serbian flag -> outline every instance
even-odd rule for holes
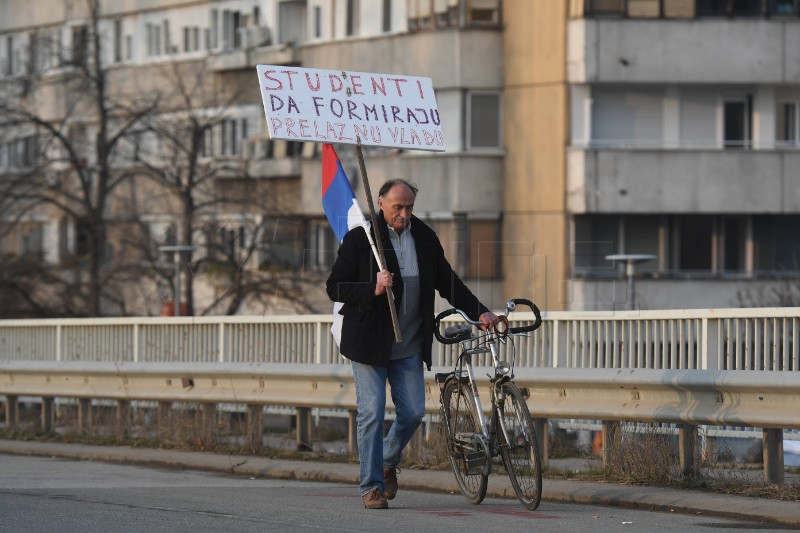
[[[362,226],[370,238],[369,224],[365,218],[348,180],[345,172],[332,145],[323,143],[322,160],[322,204],[327,218],[340,244],[346,233],[355,227]],[[333,324],[331,328],[331,332],[337,344],[341,345],[341,331],[343,319],[339,312],[343,304],[339,302],[335,302],[333,310]]]
[[[322,164],[322,202],[324,211],[335,234],[340,243],[348,231],[354,227],[366,225],[366,221],[344,170],[332,145],[323,143]]]

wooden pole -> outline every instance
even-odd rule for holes
[[[357,140],[356,149],[359,162],[362,182],[364,186],[371,219],[375,243],[379,258],[379,268],[382,270],[386,269],[386,262],[382,246],[382,241],[376,213],[374,207],[368,177],[364,160],[360,137]],[[396,342],[402,341],[393,293],[391,288],[387,288],[386,293]]]

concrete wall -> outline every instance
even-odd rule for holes
[[[797,20],[709,19],[673,20],[591,19],[569,20],[569,55],[568,70],[570,83],[609,82],[712,83],[800,83],[800,24]]]
[[[800,155],[794,152],[738,151],[588,150],[570,149],[568,160],[569,186],[567,194],[569,211],[575,213],[800,213],[800,184],[796,178]]]
[[[562,291],[567,276],[566,221],[564,193],[565,187],[565,150],[568,134],[568,89],[566,83],[566,0],[539,2],[511,0],[504,2],[505,86],[504,98],[505,180],[503,259],[506,297],[519,296],[533,298],[542,309],[553,310],[563,309],[565,302]]]
[[[772,306],[776,305],[768,296],[775,290],[783,290],[786,282],[722,279],[710,279],[676,280],[665,279],[659,280],[638,279],[635,284],[637,309],[647,310],[664,309],[683,309],[724,308],[750,306]],[[568,311],[601,311],[626,310],[626,280],[621,278],[613,281],[575,280],[571,282],[571,297]],[[751,298],[743,300],[744,291],[749,291]]]

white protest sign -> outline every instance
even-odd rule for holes
[[[364,145],[435,151],[445,151],[441,122],[430,78],[397,75],[316,69],[282,66],[256,65],[270,137],[283,140],[355,144],[359,141]]]

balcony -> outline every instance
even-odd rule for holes
[[[796,178],[800,162],[800,151],[708,150],[671,149],[665,150],[591,148],[567,148],[567,208],[573,214],[598,213],[800,213],[800,184]]]
[[[569,22],[568,33],[568,79],[572,83],[622,82],[701,83],[800,83],[800,27],[796,19],[703,19],[683,20],[667,19],[645,20],[619,19],[576,19]]]

